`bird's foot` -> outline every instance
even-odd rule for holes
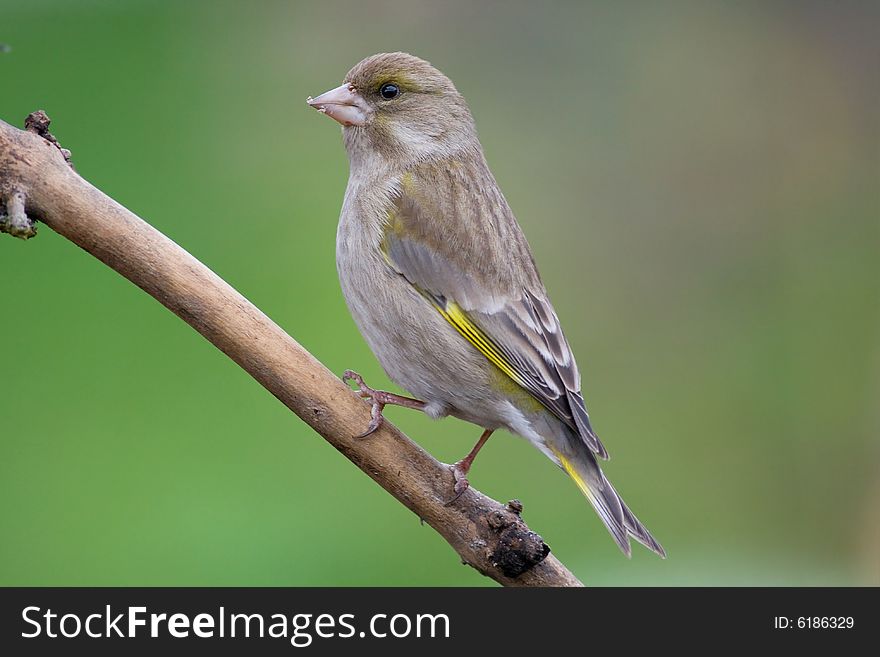
[[[398,405],[419,410],[424,410],[425,402],[411,398],[384,391],[376,390],[366,385],[362,376],[351,370],[346,370],[343,374],[342,380],[347,384],[352,380],[357,384],[360,397],[371,402],[371,419],[366,431],[353,437],[358,438],[367,437],[378,429],[384,420],[383,411],[386,405]]]
[[[462,495],[470,486],[467,475],[471,467],[476,456],[493,432],[493,429],[486,429],[468,455],[451,466],[454,482],[453,490],[454,496],[444,504],[449,506],[459,499]]]
[[[451,466],[454,482],[453,490],[454,496],[444,504],[449,506],[459,499],[462,495],[470,486],[467,476],[470,464],[463,460],[457,462]]]

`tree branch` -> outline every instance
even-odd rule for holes
[[[370,438],[354,438],[370,421],[370,407],[292,338],[240,294],[182,248],[84,180],[69,166],[69,155],[48,132],[48,120],[42,112],[30,115],[25,132],[0,121],[0,207],[6,207],[5,217],[0,218],[0,230],[25,238],[34,234],[33,219],[38,219],[146,291],[214,344],[364,472],[441,535],[456,550],[463,562],[502,584],[512,586],[581,586],[580,582],[552,555],[540,536],[531,531],[520,518],[521,505],[515,501],[504,506],[470,487],[453,505],[445,506],[454,485],[450,469],[436,460],[387,421]]]

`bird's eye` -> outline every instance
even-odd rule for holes
[[[380,89],[380,94],[384,100],[390,100],[396,98],[400,93],[400,89],[396,84],[392,83],[385,83]]]

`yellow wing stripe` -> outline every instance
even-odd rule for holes
[[[523,381],[509,362],[485,334],[477,326],[473,324],[464,312],[455,302],[448,301],[445,308],[434,302],[434,305],[444,318],[464,337],[470,342],[488,359],[510,378],[520,385],[524,385]]]
[[[473,324],[464,311],[453,301],[446,301],[445,307],[437,303],[436,299],[425,291],[415,286],[432,304],[449,323],[490,361],[498,367],[503,373],[520,386],[526,387],[523,378],[517,374],[516,370],[483,331]],[[384,237],[380,245],[380,250],[386,262],[396,271],[400,271],[393,262],[389,254],[388,241],[389,234],[400,230],[399,220],[396,212],[389,210],[387,218]]]
[[[559,452],[560,451],[553,450],[560,462],[563,468],[586,497],[591,500],[593,499],[593,494],[582,477],[580,475],[575,469],[572,463]]]

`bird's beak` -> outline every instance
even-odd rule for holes
[[[370,108],[352,84],[346,83],[322,94],[315,98],[309,97],[306,103],[335,120],[344,126],[361,126],[365,124],[370,113]]]

